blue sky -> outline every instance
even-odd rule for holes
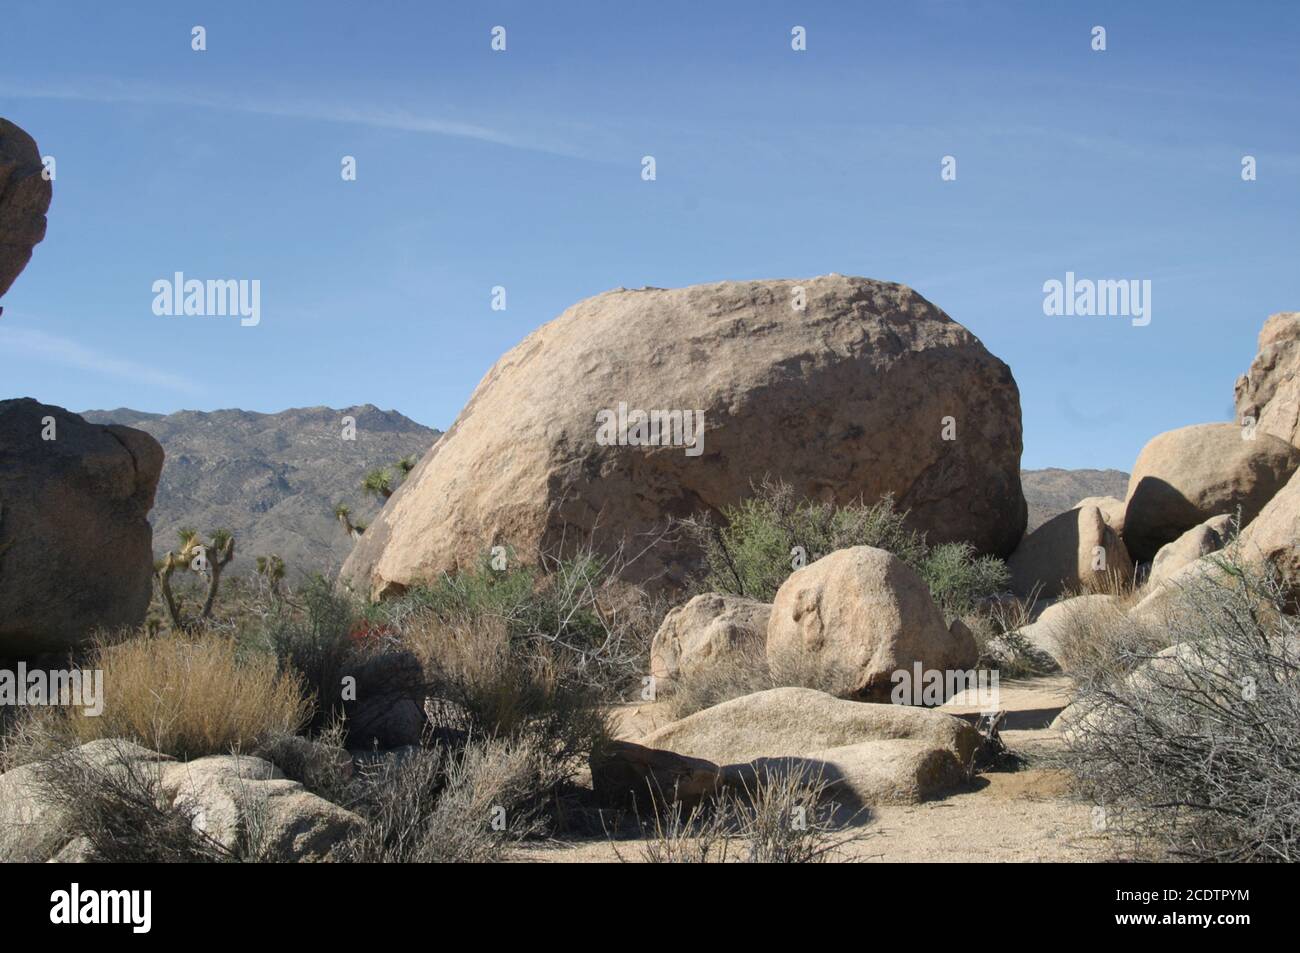
[[[1233,380],[1247,367],[1267,314],[1300,308],[1300,5],[1292,3],[674,3],[73,3],[6,2],[0,45],[0,114],[26,128],[58,163],[48,237],[6,298],[0,325],[0,396],[30,396],[75,409],[127,406],[152,411],[373,403],[445,429],[497,356],[575,301],[610,288],[843,272],[908,283],[965,325],[1011,367],[1022,392],[1026,466],[1128,467],[1147,438],[1175,426],[1230,418]],[[246,329],[234,318],[156,317],[151,283],[179,271],[191,277],[260,279],[262,323]],[[1136,328],[1124,317],[1044,316],[1042,283],[1065,275],[1152,280],[1152,323]],[[808,51],[790,50],[791,26],[807,27]],[[1257,157],[1258,181],[1241,181],[1241,156]],[[492,26],[507,27],[507,52],[490,50]],[[490,310],[492,286],[507,287],[508,310]],[[193,25],[207,28],[207,52],[190,50]],[[940,181],[942,156],[957,158],[957,180]],[[656,156],[657,180],[642,182],[640,158]],[[357,181],[341,180],[342,156],[357,157]],[[1092,26],[1107,28],[1107,51],[1090,49]]]

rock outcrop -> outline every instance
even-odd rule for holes
[[[901,560],[884,550],[864,546],[837,551],[793,573],[779,589],[772,608],[766,647],[768,661],[775,671],[790,665],[817,672],[843,696],[882,702],[890,700],[896,672],[911,674],[917,662],[923,670],[950,671],[973,669],[978,655],[974,638],[964,625],[947,626],[923,579]]]
[[[1270,316],[1261,330],[1258,341],[1258,352],[1246,374],[1237,380],[1235,388],[1235,404],[1239,424],[1248,418],[1254,419],[1257,432],[1273,435],[1293,445],[1300,446],[1300,323],[1300,312],[1282,312]]]
[[[730,660],[742,661],[747,657],[762,659],[772,606],[748,598],[726,594],[704,593],[668,612],[652,640],[650,658],[650,673],[656,679],[670,681],[680,676],[688,676],[705,667],[725,664]]]
[[[46,215],[52,199],[52,182],[43,175],[42,157],[35,141],[23,129],[0,117],[0,298],[4,295],[31,258],[33,247],[45,238],[47,224]]]
[[[1129,480],[1123,538],[1132,557],[1139,562],[1151,560],[1162,546],[1175,540],[1186,531],[1216,515],[1239,512],[1242,525],[1248,524],[1300,466],[1300,449],[1270,434],[1255,432],[1252,440],[1243,438],[1248,433],[1235,424],[1201,424],[1166,432],[1152,439],[1140,453]]]
[[[194,819],[193,825],[221,849],[234,852],[254,850],[258,856],[250,859],[303,862],[341,859],[344,842],[362,826],[360,817],[305,790],[301,784],[286,779],[270,762],[250,756],[220,755],[182,762],[122,740],[108,739],[88,743],[59,757],[76,757],[87,769],[130,781],[129,788],[153,789]],[[44,776],[45,767],[39,762],[20,766],[0,776],[0,861],[34,861],[56,857],[63,861],[70,846],[86,856],[86,845],[76,842],[68,832],[64,807],[51,798]]]
[[[1012,590],[1023,597],[1036,590],[1042,597],[1054,597],[1066,592],[1100,592],[1115,591],[1119,585],[1132,583],[1133,565],[1125,545],[1097,506],[1085,505],[1055,516],[1027,535],[1008,561]]]
[[[1019,478],[1021,431],[1018,390],[1009,369],[965,329],[911,289],[895,284],[833,274],[813,279],[731,282],[669,290],[612,291],[581,302],[529,336],[491,368],[450,430],[425,456],[360,540],[341,572],[343,580],[377,598],[439,573],[470,566],[492,545],[507,546],[525,561],[591,540],[604,552],[640,550],[667,518],[717,511],[750,496],[754,482],[766,475],[786,481],[801,496],[843,503],[890,494],[931,541],[970,540],[980,552],[1008,555],[1024,532],[1026,509]],[[631,582],[681,582],[692,555],[666,542],[652,547],[623,572]]]
[[[1255,518],[1241,530],[1233,552],[1240,560],[1250,566],[1266,568],[1278,578],[1287,591],[1288,598],[1296,608],[1300,608],[1300,474],[1297,474],[1275,495]]]
[[[795,771],[827,781],[838,797],[856,806],[885,803],[914,803],[960,786],[981,738],[969,723],[941,712],[908,706],[845,701],[812,689],[779,688],[744,696],[696,713],[653,732],[640,742],[648,748],[663,749],[723,766],[724,781],[740,787],[769,771]]]
[[[1224,547],[1230,538],[1233,516],[1224,513],[1194,527],[1160,549],[1153,560],[1148,580],[1148,586],[1157,586],[1171,578],[1185,567],[1204,556],[1218,551]]]
[[[152,590],[151,530],[147,518],[163,462],[163,450],[151,436],[127,427],[91,425],[70,412],[29,399],[0,400],[0,658],[61,650],[85,641],[95,628],[135,627],[144,621]]]

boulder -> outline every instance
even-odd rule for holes
[[[1261,330],[1258,341],[1258,352],[1246,374],[1238,379],[1235,386],[1235,402],[1238,424],[1253,418],[1256,432],[1271,435],[1293,445],[1300,446],[1300,318],[1300,312],[1282,312],[1270,316]]]
[[[722,773],[717,765],[703,759],[686,757],[673,752],[649,748],[628,741],[612,741],[603,746],[591,756],[590,767],[594,793],[601,805],[643,810],[653,805],[677,801],[688,807],[697,805],[719,791],[722,781]]]
[[[1148,579],[1148,586],[1156,586],[1166,581],[1183,568],[1204,556],[1221,550],[1228,541],[1233,521],[1233,515],[1223,514],[1198,525],[1189,530],[1174,541],[1163,546],[1157,553],[1153,561]]]
[[[393,749],[419,744],[426,725],[425,700],[426,682],[421,664],[412,652],[384,650],[369,655],[351,675],[355,678],[356,699],[345,705],[348,747],[367,749],[377,746],[381,749]]]
[[[64,810],[50,800],[40,779],[41,766],[38,761],[15,767],[0,776],[0,862],[35,862],[51,859],[68,845],[71,838],[64,833]],[[82,759],[97,769],[118,773],[130,770],[159,770],[170,758],[129,742],[118,740],[101,740],[87,743],[77,749]]]
[[[1105,522],[1114,532],[1122,537],[1124,526],[1125,502],[1112,496],[1091,496],[1083,499],[1076,503],[1072,509],[1081,509],[1088,506],[1094,506],[1099,509]]]
[[[1008,561],[1012,590],[1023,597],[1036,590],[1043,597],[1054,597],[1066,592],[1102,592],[1115,589],[1118,584],[1132,583],[1133,565],[1128,552],[1116,531],[1107,522],[1099,507],[1087,505],[1057,515],[1025,536],[1020,545]]]
[[[445,571],[471,567],[494,545],[506,546],[525,562],[581,545],[641,554],[622,571],[628,582],[676,588],[694,567],[699,554],[658,536],[668,518],[717,513],[751,495],[755,481],[766,476],[788,483],[797,496],[841,504],[891,493],[916,529],[927,531],[931,543],[968,539],[981,553],[1009,554],[1022,535],[1028,513],[1020,484],[1021,427],[1018,390],[1008,367],[938,308],[904,285],[831,274],[812,279],[728,282],[677,289],[615,290],[581,302],[530,335],[493,365],[450,430],[428,452],[361,537],[342,570],[342,580],[377,599]]]
[[[33,247],[45,238],[47,222],[46,216],[52,197],[52,182],[43,175],[42,157],[35,141],[23,129],[0,117],[0,298],[4,295],[31,258]]]
[[[143,622],[151,598],[153,563],[151,529],[147,519],[163,462],[163,450],[153,438],[129,427],[92,425],[68,411],[28,399],[0,400],[0,658],[58,651],[85,641],[95,628],[133,627]]]
[[[888,702],[896,672],[910,673],[918,661],[925,670],[947,671],[972,669],[979,657],[973,636],[963,625],[949,629],[922,578],[902,561],[884,550],[863,546],[837,551],[794,572],[779,589],[772,608],[766,650],[772,668],[790,666],[795,659],[805,668],[820,672],[840,696]]]
[[[827,780],[836,796],[848,804],[914,803],[958,787],[980,744],[980,735],[968,722],[934,710],[908,706],[847,701],[810,688],[778,688],[737,698],[699,712],[657,730],[641,740],[641,744],[722,765],[726,783],[739,787],[772,770],[795,770]]]
[[[1279,577],[1287,591],[1288,600],[1300,607],[1300,475],[1293,477],[1240,532],[1234,552],[1247,564],[1268,568]]]
[[[680,675],[689,676],[700,669],[750,657],[762,658],[772,606],[755,600],[727,594],[705,593],[668,612],[651,642],[650,673],[656,679],[670,681]]]
[[[268,761],[251,756],[221,755],[201,758],[185,763],[173,762],[162,767],[162,787],[173,796],[175,803],[193,812],[195,826],[229,850],[252,849],[258,859],[289,862],[340,861],[346,840],[359,831],[363,823],[358,816],[305,790],[300,783],[289,780]]]
[[[1249,432],[1234,424],[1201,424],[1166,432],[1152,439],[1140,453],[1131,474],[1126,503],[1124,540],[1135,561],[1150,561],[1162,547],[1195,526],[1219,514],[1241,512],[1242,526],[1254,518],[1300,466],[1300,449],[1270,434],[1255,432],[1253,439],[1243,439]]]
[[[132,770],[151,780],[170,801],[192,813],[195,826],[229,849],[251,842],[259,858],[280,861],[317,861],[341,859],[341,846],[363,823],[357,815],[307,792],[301,784],[286,779],[272,764],[259,758],[229,755],[206,757],[183,763],[123,740],[105,739],[80,746],[74,753],[96,769],[116,773]],[[0,775],[0,860],[68,860],[87,855],[88,846],[68,834],[62,807],[52,803],[41,779],[42,764],[32,763]]]

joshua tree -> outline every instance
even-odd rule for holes
[[[334,515],[343,526],[347,532],[350,538],[357,541],[364,532],[366,528],[365,524],[351,522],[350,509],[344,504],[340,503],[335,507]]]
[[[179,531],[181,546],[177,554],[170,551],[155,566],[155,572],[173,628],[188,630],[211,617],[222,573],[234,556],[234,537],[228,530],[220,529],[213,533],[210,543],[204,544],[196,530],[185,527]],[[182,602],[174,597],[171,587],[171,577],[177,568],[184,568],[208,578],[207,593],[198,616],[191,620],[184,618]]]
[[[381,500],[386,500],[394,493],[393,478],[390,468],[378,468],[367,473],[361,485],[361,489],[365,494],[373,496]]]
[[[272,597],[278,601],[282,597],[281,585],[285,576],[286,568],[283,560],[277,555],[272,554],[268,556],[260,556],[256,558],[256,573],[265,579]]]
[[[362,491],[381,500],[387,500],[395,490],[394,479],[394,470],[403,479],[411,473],[418,461],[413,457],[407,456],[396,461],[389,467],[377,468],[367,473],[362,483]]]

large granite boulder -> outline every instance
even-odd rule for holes
[[[150,525],[147,519],[163,463],[163,450],[151,436],[128,427],[91,425],[74,413],[29,399],[0,400],[0,659],[61,650],[85,641],[96,628],[132,627],[143,622],[151,597],[153,562]]]
[[[1130,476],[1123,535],[1130,554],[1139,562],[1151,560],[1162,546],[1177,539],[1188,530],[1220,514],[1240,514],[1241,525],[1248,524],[1300,466],[1300,449],[1268,433],[1252,432],[1232,423],[1195,425],[1163,433],[1151,440],[1141,451]]]
[[[472,565],[492,546],[505,546],[524,560],[592,540],[605,553],[621,545],[638,554],[666,519],[711,512],[744,499],[763,476],[784,480],[801,496],[843,503],[890,494],[931,541],[970,540],[980,552],[1007,555],[1022,535],[1027,515],[1019,474],[1021,431],[1018,389],[1008,367],[941,310],[904,285],[831,274],[812,279],[728,282],[677,289],[616,290],[579,302],[502,357],[483,379],[453,426],[423,458],[357,544],[342,571],[343,580],[376,598],[398,592],[412,583]],[[694,556],[680,542],[662,541],[637,558],[623,575],[631,582],[680,583]]]
[[[44,240],[47,224],[46,215],[52,199],[52,182],[43,175],[42,157],[35,141],[23,129],[0,117],[0,296],[4,295],[31,258],[33,246]]]

